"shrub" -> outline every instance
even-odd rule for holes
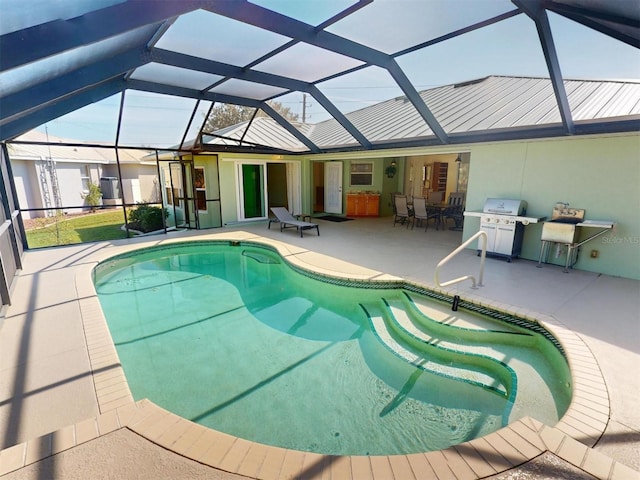
[[[162,207],[144,205],[139,205],[128,213],[129,227],[146,233],[162,229],[164,226],[163,220],[168,217],[168,211]]]
[[[98,206],[100,206],[102,197],[102,193],[99,185],[93,182],[89,182],[89,189],[87,194],[81,194],[81,196],[91,208],[91,212],[95,212]]]

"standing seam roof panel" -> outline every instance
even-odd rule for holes
[[[602,84],[591,94],[589,99],[583,103],[574,115],[574,119],[589,119],[596,118],[600,112],[619,90],[621,86],[620,84],[608,84],[606,85]]]
[[[492,114],[508,105],[514,98],[522,92],[522,85],[518,82],[490,82],[477,91],[477,100],[472,102],[476,106],[468,111],[465,118],[460,118],[458,122],[449,124],[452,132],[479,130],[487,128],[482,126],[489,122]]]
[[[553,94],[551,85],[547,82],[537,82],[528,90],[532,93],[530,98],[519,104],[511,111],[501,117],[500,123],[511,127],[524,126],[528,126],[536,123],[534,119],[538,117],[534,113],[540,110],[536,109],[549,98],[550,93]]]
[[[570,107],[574,120],[579,120],[580,114],[579,112],[583,105],[599,86],[599,84],[595,82],[580,82],[580,84],[577,88],[573,90],[570,96],[568,94],[568,99]]]
[[[311,131],[309,137],[312,142],[320,147],[338,145],[354,145],[358,143],[355,139],[340,123],[335,120],[327,120],[314,125]]]
[[[509,118],[509,113],[513,112],[522,106],[520,100],[524,91],[533,91],[536,86],[540,83],[539,80],[527,79],[523,82],[516,85],[509,85],[508,89],[502,90],[502,94],[496,97],[498,100],[491,105],[492,108],[488,108],[482,112],[484,118],[478,118],[478,122],[469,125],[468,130],[486,130],[492,128],[507,128],[515,126],[518,122],[510,123],[504,119]],[[459,128],[463,128],[466,124],[461,124]],[[521,113],[520,120],[525,116]]]
[[[633,85],[627,84],[622,86],[617,94],[602,111],[602,117],[614,117],[628,115],[640,114],[640,85]]]
[[[425,121],[419,114],[413,105],[407,101],[401,106],[395,109],[391,108],[384,118],[385,122],[377,122],[378,126],[378,130],[371,140],[378,141],[388,139],[403,139],[411,136],[411,132],[418,131],[428,135],[427,131],[431,132]]]
[[[405,128],[404,122],[410,117],[419,118],[423,121],[411,103],[405,103],[397,106],[398,101],[394,100],[390,100],[382,103],[378,109],[368,112],[359,111],[357,116],[347,116],[357,128],[371,141],[378,141],[389,137],[394,138],[402,138],[402,133]],[[398,118],[400,122],[393,121]],[[384,118],[384,122],[379,120]]]
[[[254,119],[251,123],[243,140],[246,142],[269,146],[274,145],[280,145],[292,150],[305,150],[308,148],[288,131],[283,128],[276,128],[277,122],[270,118],[263,117]]]
[[[630,115],[640,113],[640,85],[625,84],[621,86],[612,99],[610,99],[598,113],[598,117],[613,117]]]
[[[431,108],[434,114],[444,127],[450,128],[452,120],[452,118],[459,118],[462,114],[463,107],[466,101],[472,102],[474,98],[477,98],[472,88],[464,87],[456,88],[450,85],[434,90],[429,90],[423,93],[422,97],[424,102]]]
[[[439,106],[434,104],[434,108],[438,113],[442,123],[448,131],[453,132],[462,124],[468,121],[479,113],[486,110],[486,104],[499,96],[505,87],[501,78],[496,81],[492,78],[484,80],[480,83],[461,87],[456,87],[450,86],[447,90],[447,95],[441,97]]]
[[[550,81],[543,79],[537,79],[543,88],[538,92],[542,98],[540,101],[534,103],[532,107],[528,111],[523,113],[519,121],[513,124],[514,127],[522,127],[534,125],[541,125],[561,123],[561,119],[560,110],[557,103],[554,89]],[[567,92],[570,93],[571,88],[567,88]]]

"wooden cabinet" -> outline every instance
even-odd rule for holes
[[[379,216],[379,202],[380,194],[347,194],[347,209],[346,214],[349,216]]]
[[[434,162],[432,166],[430,182],[430,188],[432,192],[445,192],[447,187],[448,167],[448,163],[442,162]]]

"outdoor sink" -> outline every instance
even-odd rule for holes
[[[566,244],[574,244],[577,240],[579,234],[579,230],[576,225],[584,220],[585,213],[585,209],[568,208],[568,204],[564,203],[557,203],[554,207],[551,219],[543,223],[541,239],[542,241]]]
[[[582,222],[582,219],[569,218],[571,219],[556,219],[544,222],[542,230],[541,240],[544,241],[554,242],[566,244],[572,244],[576,242],[579,232],[576,224]]]

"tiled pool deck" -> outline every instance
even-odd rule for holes
[[[74,303],[83,334],[73,340],[84,344],[90,373],[79,388],[94,395],[93,414],[82,416],[83,408],[77,409],[77,420],[50,431],[45,429],[35,436],[17,432],[16,421],[6,415],[27,415],[44,416],[29,400],[29,380],[13,381],[13,399],[9,388],[2,388],[2,406],[12,406],[0,419],[17,440],[12,445],[10,434],[5,434],[6,449],[0,451],[0,474],[18,473],[29,466],[121,429],[127,429],[165,449],[215,469],[251,478],[270,479],[297,478],[414,479],[468,479],[492,477],[504,472],[517,472],[518,467],[549,452],[586,474],[603,479],[640,479],[640,473],[621,462],[594,449],[610,423],[610,393],[596,358],[581,337],[551,315],[541,313],[525,306],[515,307],[498,300],[478,296],[476,291],[453,289],[456,293],[485,306],[515,314],[544,325],[555,335],[567,353],[573,376],[573,399],[568,411],[557,425],[549,426],[527,417],[489,435],[440,451],[421,454],[385,456],[332,456],[287,450],[251,442],[206,428],[179,417],[146,400],[134,403],[91,281],[91,270],[99,261],[135,248],[186,240],[185,236],[177,235],[70,248],[69,255],[43,255],[44,251],[27,253],[26,263],[34,263],[22,273],[31,277],[32,281],[46,282],[46,272],[56,271],[66,281],[64,301],[51,307]],[[273,246],[291,263],[324,274],[353,279],[390,280],[398,277],[311,250],[332,241],[339,248],[338,227],[322,223],[321,230],[328,238],[310,235],[302,239],[280,232],[268,234],[256,226],[240,230],[222,229],[189,236],[202,239],[258,241]],[[28,316],[30,309],[39,310],[38,299],[24,298],[9,310],[0,334],[4,342],[13,329],[8,325],[20,312]],[[15,294],[43,296],[31,282],[31,294],[25,284],[17,286]],[[1,369],[3,380],[10,384],[10,375],[19,376],[20,367]],[[20,356],[29,340],[18,335],[15,355]],[[397,229],[388,235],[411,235],[413,242],[419,233]],[[427,281],[409,275],[403,278],[430,286]],[[489,281],[491,267],[489,262],[484,283]],[[571,272],[562,278],[566,281],[579,272]],[[33,425],[26,429],[37,433],[39,426]],[[452,233],[429,231],[430,235]],[[341,235],[343,241],[349,241],[348,235]],[[61,313],[50,312],[53,318]],[[440,247],[452,250],[450,245]]]

